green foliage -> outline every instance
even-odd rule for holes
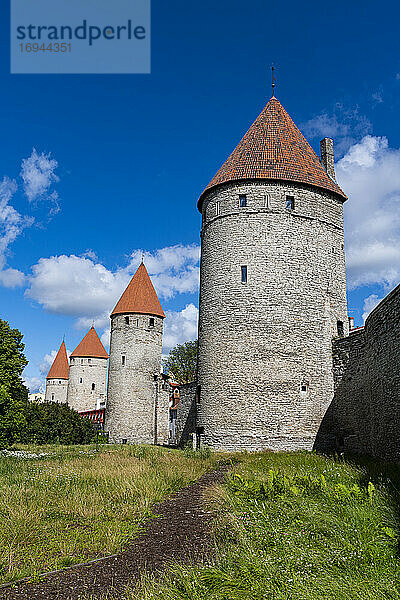
[[[176,383],[183,384],[191,382],[195,380],[197,367],[198,344],[197,340],[195,341],[191,341],[178,345],[170,351],[169,355],[164,362],[164,364],[169,370],[171,376],[175,379]]]
[[[212,454],[212,452],[210,448],[206,446],[200,447],[200,449],[194,450],[192,445],[189,441],[185,446],[183,451],[186,458],[198,458],[202,460],[210,458]]]
[[[96,440],[96,429],[93,423],[87,419],[83,418],[75,411],[67,405],[52,402],[43,404],[29,403],[25,408],[25,422],[24,426],[21,430],[18,442],[25,444],[49,444],[58,443],[63,445],[78,444],[87,444]]]
[[[25,423],[24,409],[28,401],[28,390],[24,385],[22,379],[22,374],[23,370],[28,363],[23,353],[24,347],[22,340],[23,336],[19,330],[10,328],[9,323],[0,319],[0,447],[4,447],[18,440],[19,434]]]

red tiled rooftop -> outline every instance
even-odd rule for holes
[[[219,170],[199,198],[198,207],[201,212],[202,202],[207,191],[214,187],[231,181],[255,179],[288,181],[310,185],[335,193],[344,201],[347,197],[338,185],[327,173],[320,160],[282,105],[276,98],[272,97],[242,139],[238,145]]]
[[[164,318],[165,315],[158,298],[145,266],[142,262],[129,284],[125,290],[111,314],[111,316],[118,314],[135,313],[158,316]]]
[[[91,328],[80,343],[71,354],[71,357],[83,357],[104,358],[108,359],[108,355],[103,346],[97,333],[93,326]]]
[[[63,341],[51,367],[49,371],[46,379],[69,379],[69,366],[65,344],[65,342]]]

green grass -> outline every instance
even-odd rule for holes
[[[207,565],[174,565],[158,580],[146,575],[137,587],[126,593],[125,600],[377,600],[400,600],[400,567],[398,542],[400,470],[398,466],[362,461],[356,464],[305,453],[266,453],[242,456],[224,485],[214,488],[209,501],[220,513],[216,528],[216,555]]]
[[[14,581],[26,576],[35,577],[40,573],[85,561],[120,551],[137,532],[144,518],[151,515],[151,506],[168,494],[188,484],[216,465],[217,457],[208,453],[194,454],[148,446],[100,446],[97,453],[95,446],[60,446],[26,447],[19,448],[34,453],[49,453],[40,459],[0,458],[0,583]]]

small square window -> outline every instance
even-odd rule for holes
[[[129,325],[129,316],[125,316],[125,323]]]
[[[247,283],[247,266],[241,266],[241,282],[243,283]]]
[[[126,360],[125,354],[124,356],[123,354],[121,358],[122,360],[122,366],[125,366]]]
[[[292,196],[286,196],[286,209],[292,211],[293,211],[295,206],[294,197]]]
[[[307,392],[307,386],[306,384],[302,384],[301,387],[301,391],[303,392]]]
[[[239,195],[239,206],[242,207],[246,207],[247,205],[247,196],[245,195]]]
[[[149,325],[150,327],[154,327],[155,323],[155,322],[154,318],[150,318],[149,321]]]

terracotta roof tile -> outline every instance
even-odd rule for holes
[[[118,314],[133,313],[145,314],[158,316],[164,318],[165,315],[158,298],[149,276],[144,264],[142,262],[135,274],[112,312],[111,316]]]
[[[47,379],[69,379],[69,366],[66,349],[64,341],[63,341],[51,367],[47,375]]]
[[[91,328],[80,343],[71,354],[71,357],[83,357],[104,358],[108,359],[108,355],[103,346],[93,326]]]
[[[242,139],[238,145],[208,185],[200,197],[198,204],[200,212],[203,199],[207,191],[216,186],[230,181],[252,179],[292,181],[318,187],[335,193],[345,200],[346,196],[338,185],[327,173],[320,160],[281,104],[276,98],[272,97]]]

